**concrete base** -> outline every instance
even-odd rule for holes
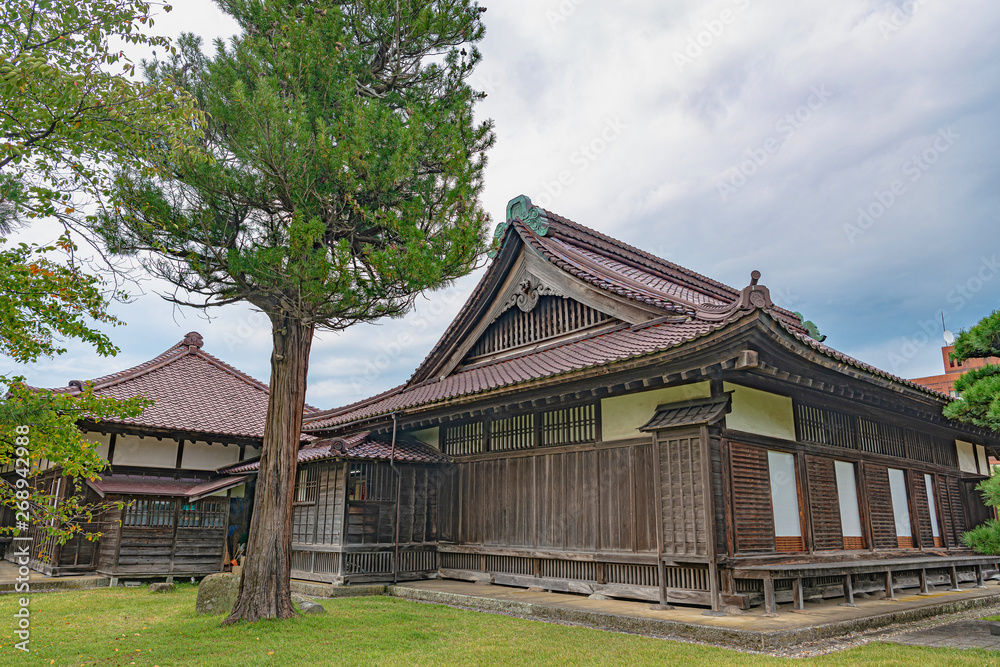
[[[78,575],[54,577],[32,570],[29,573],[27,581],[30,593],[63,590],[80,590],[107,587],[111,579],[107,577],[91,573]],[[0,594],[20,593],[24,595],[25,591],[16,590],[17,585],[25,583],[20,577],[18,566],[7,561],[0,560]]]
[[[720,617],[702,615],[704,608],[679,606],[669,611],[653,611],[648,603],[618,600],[591,600],[583,596],[560,593],[530,593],[521,588],[494,586],[485,590],[468,582],[438,580],[406,583],[388,587],[388,595],[412,600],[437,603],[488,612],[501,613],[539,620],[576,623],[592,627],[759,650],[776,650],[934,616],[1000,604],[1000,594],[968,588],[959,593],[939,593],[930,598],[898,593],[900,601],[860,600],[855,608],[840,607],[836,598],[810,606],[808,614],[779,613],[776,617],[767,617],[762,607],[755,607],[741,615]]]

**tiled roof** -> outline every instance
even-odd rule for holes
[[[448,462],[448,458],[436,450],[413,439],[398,435],[394,451],[391,442],[372,438],[370,432],[364,431],[342,438],[334,438],[315,441],[302,446],[299,451],[297,461],[300,464],[311,461],[335,458],[387,461],[391,459],[399,462],[420,463],[439,463]],[[255,472],[259,467],[259,459],[220,470],[224,474],[237,474]]]
[[[555,344],[498,361],[465,368],[443,379],[429,381],[410,387],[404,387],[378,401],[361,405],[349,411],[340,410],[310,415],[303,427],[308,431],[315,431],[373,416],[462,396],[479,393],[542,378],[650,354],[670,348],[721,327],[725,323],[700,321],[668,321],[634,326],[624,324],[585,338]]]
[[[268,401],[268,386],[220,360],[202,349],[203,339],[197,332],[190,332],[181,342],[149,361],[129,369],[85,382],[71,382],[69,387],[54,390],[78,394],[84,385],[91,385],[96,395],[123,399],[144,395],[154,401],[140,417],[109,421],[137,426],[235,437],[262,438]],[[315,409],[307,406],[307,414]]]
[[[742,292],[611,238],[548,211],[542,211],[548,228],[543,235],[517,217],[507,222],[499,254],[457,316],[409,382],[374,397],[341,408],[305,415],[304,430],[315,432],[382,415],[615,362],[619,362],[664,351],[718,330],[746,314],[746,310],[736,310],[724,317],[701,312],[701,308],[721,310],[728,304],[735,304],[744,296]],[[503,253],[519,242],[532,248],[557,267],[602,290],[659,310],[664,316],[635,326],[623,324],[578,339],[555,343],[518,354],[461,368],[446,377],[432,377],[434,370],[459,341],[463,331],[470,331],[483,302],[510,265],[502,263]],[[851,358],[810,338],[797,315],[768,302],[766,313],[792,336],[829,357],[876,375],[926,392],[940,398],[940,394]]]
[[[652,431],[670,428],[708,424],[713,424],[729,412],[730,400],[729,393],[723,396],[712,398],[687,401],[659,406],[650,421],[638,430],[642,431]]]

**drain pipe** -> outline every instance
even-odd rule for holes
[[[392,414],[393,420],[393,426],[390,456],[390,466],[397,478],[396,500],[394,530],[395,528],[394,548],[393,571],[393,584],[398,583],[399,563],[399,539],[400,529],[399,525],[400,517],[401,491],[401,471],[396,467],[394,458],[395,454],[397,431],[397,420],[398,414],[395,410]]]

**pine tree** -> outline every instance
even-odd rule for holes
[[[962,398],[944,407],[944,414],[947,418],[1000,432],[1000,365],[988,364],[963,373],[954,383],[954,389]],[[956,339],[952,357],[959,362],[974,358],[1000,358],[1000,311],[996,311],[968,330],[962,331]]]
[[[474,120],[473,105],[484,96],[466,82],[481,56],[475,45],[483,37],[482,8],[468,0],[266,2],[259,0],[219,0],[219,5],[237,21],[243,32],[205,56],[196,37],[183,35],[177,56],[146,68],[151,81],[170,76],[192,94],[205,117],[199,129],[202,160],[194,151],[162,153],[172,178],[150,178],[140,169],[121,173],[114,194],[123,205],[103,212],[103,235],[113,252],[137,255],[152,273],[177,287],[170,300],[201,308],[247,301],[270,317],[273,341],[269,404],[245,565],[236,606],[226,622],[293,616],[290,582],[292,499],[311,343],[314,333],[405,314],[418,294],[468,273],[485,245],[488,217],[478,203],[486,152],[494,140],[491,122]]]

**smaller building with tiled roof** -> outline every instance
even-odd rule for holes
[[[63,545],[45,543],[46,558],[32,563],[41,570],[56,574],[95,570],[113,577],[205,574],[222,570],[248,526],[253,477],[218,473],[219,469],[257,458],[261,451],[269,395],[268,386],[207,352],[201,335],[193,331],[163,353],[134,367],[87,381],[75,381],[52,391],[76,394],[89,387],[97,396],[121,399],[144,397],[153,401],[140,416],[125,419],[81,420],[78,425],[109,464],[99,478],[84,480],[85,501],[106,505],[105,513],[85,532],[105,532],[97,543],[82,535]],[[37,480],[65,499],[77,487],[58,470],[48,470]],[[171,548],[164,551],[161,532],[168,526]]]

